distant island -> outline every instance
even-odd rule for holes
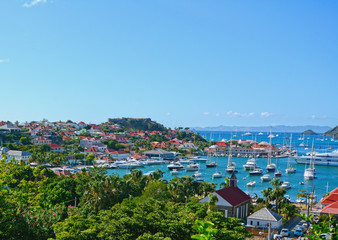
[[[317,133],[309,129],[309,130],[304,131],[302,134],[307,135],[319,135]]]
[[[223,131],[254,132],[269,132],[270,130],[270,126],[259,126],[255,127],[245,126],[226,126],[220,125],[222,126],[214,127],[190,127],[191,130],[200,131]],[[272,131],[275,132],[286,132],[301,133],[309,129],[317,133],[324,133],[330,130],[333,127],[325,126],[316,126],[312,125],[296,126],[276,125],[277,126],[272,126]]]
[[[336,138],[338,138],[338,126],[335,127],[328,131],[323,134],[323,136],[330,136]]]

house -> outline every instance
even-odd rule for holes
[[[321,213],[327,214],[331,214],[338,215],[338,201],[337,201],[335,202],[334,202],[324,207],[321,211]]]
[[[182,150],[189,151],[191,149],[195,149],[196,151],[197,147],[192,143],[190,142],[186,142],[182,144],[177,147],[177,148]]]
[[[106,148],[105,153],[108,154],[111,158],[120,160],[127,159],[130,157],[130,154],[124,151],[116,151],[111,149],[107,149]]]
[[[27,162],[30,158],[31,157],[31,153],[27,151],[21,151],[9,150],[9,152],[8,150],[6,154],[7,156],[7,162],[11,160],[12,159],[13,159],[18,162],[23,161]]]
[[[21,129],[17,127],[12,125],[13,124],[6,124],[1,126],[0,127],[0,131],[4,131],[13,133],[18,132],[20,132]]]
[[[51,144],[52,141],[49,139],[45,137],[41,136],[40,136],[36,138],[35,138],[32,140],[33,144]]]
[[[175,159],[176,155],[174,152],[169,152],[162,149],[156,149],[148,151],[147,151],[143,153],[145,155],[150,158],[159,158],[171,160]]]
[[[50,145],[49,143],[50,149],[52,152],[63,152],[64,150],[65,149],[61,146],[57,144],[53,143],[51,143]]]
[[[234,173],[233,173],[230,179],[229,186],[218,190],[211,194],[217,195],[218,200],[216,203],[217,210],[224,212],[224,217],[234,217],[244,219],[248,216],[249,212],[249,208],[251,199],[250,196],[237,187],[237,179]],[[209,196],[206,197],[199,201],[201,202],[209,202]]]
[[[325,207],[332,204],[333,203],[337,202],[338,200],[338,188],[337,188],[332,191],[331,191],[329,195],[322,200],[321,203],[322,207]]]
[[[271,228],[276,229],[280,228],[282,225],[282,216],[279,215],[271,210],[267,208],[264,208],[259,210],[247,217],[247,225],[256,227],[257,228],[267,228],[269,227],[269,223],[271,224]]]

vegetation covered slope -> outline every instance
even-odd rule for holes
[[[129,131],[134,131],[138,130],[143,131],[152,131],[156,130],[157,131],[163,131],[167,129],[163,126],[163,125],[151,120],[150,118],[112,118],[108,119],[108,123],[116,124],[120,125],[124,130]]]
[[[313,131],[309,129],[309,130],[304,131],[302,134],[307,135],[319,135]]]
[[[336,138],[338,138],[338,126],[337,126],[332,129],[328,131],[323,134],[325,136],[330,136]]]

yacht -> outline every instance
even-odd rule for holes
[[[257,184],[256,183],[255,181],[251,181],[247,183],[247,186],[249,187],[253,187]]]
[[[190,164],[186,166],[186,171],[198,171],[199,169],[199,164],[197,163],[190,163]]]
[[[193,174],[192,177],[198,178],[203,174],[201,172],[197,172]]]
[[[212,178],[222,178],[222,176],[223,176],[221,172],[217,171],[212,175]]]
[[[306,170],[305,168],[304,175],[304,179],[307,180],[313,180],[315,177],[315,169],[311,168],[307,168]]]
[[[264,170],[260,168],[256,168],[248,173],[251,175],[262,175],[263,171]]]
[[[177,162],[173,162],[167,166],[169,170],[173,170],[176,169],[177,170],[184,169],[184,167],[181,163]]]
[[[257,167],[256,160],[255,158],[251,158],[247,160],[246,164],[243,165],[245,171],[246,170],[253,170]]]
[[[338,167],[338,150],[335,150],[335,151],[324,153],[312,153],[302,156],[297,156],[291,157],[299,164],[310,164],[312,160],[313,161],[313,165],[335,166]]]
[[[217,167],[217,166],[216,162],[210,162],[206,164],[207,169],[208,168],[212,168]]]
[[[268,174],[266,174],[262,176],[261,179],[263,182],[266,181],[271,181],[271,176]]]
[[[290,183],[286,181],[282,183],[281,187],[285,189],[290,189],[291,187]]]

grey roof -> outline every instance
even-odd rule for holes
[[[14,156],[30,156],[31,154],[31,153],[27,151],[23,151],[9,150],[7,153],[7,155]]]
[[[144,154],[170,154],[171,152],[166,151],[162,149],[156,149],[152,150],[144,152]]]
[[[0,126],[0,130],[10,130],[8,131],[13,130],[19,130],[21,129],[17,127],[10,124],[6,124],[2,126]]]
[[[275,222],[279,221],[283,217],[281,216],[269,209],[265,208],[263,208],[254,213],[247,217],[251,219],[263,220]]]

